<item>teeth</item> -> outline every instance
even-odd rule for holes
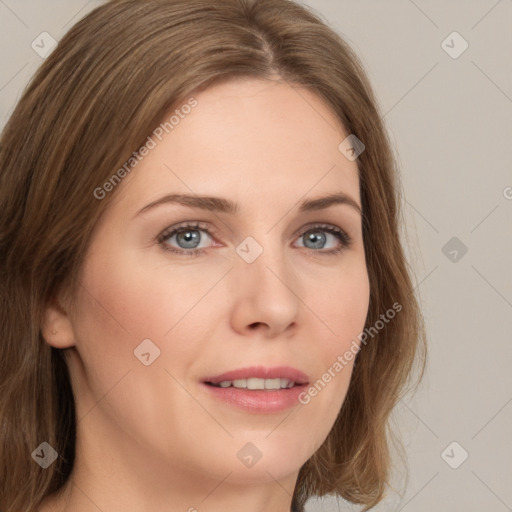
[[[233,380],[232,385],[233,387],[242,388],[247,388],[247,380],[245,379],[240,379],[236,380]]]
[[[281,378],[280,381],[281,388],[290,388],[294,386],[295,384],[295,382],[285,378]]]
[[[281,387],[281,383],[280,378],[276,378],[274,379],[265,379],[264,382],[264,388],[267,389],[280,389]],[[253,379],[256,380],[260,380],[258,379]]]
[[[236,388],[254,390],[275,390],[294,387],[295,383],[294,382],[286,378],[263,379],[259,378],[250,378],[246,379],[238,379],[231,381],[223,381],[215,385],[224,388],[226,388],[231,386]]]

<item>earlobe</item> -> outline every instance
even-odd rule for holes
[[[42,335],[45,340],[50,346],[61,349],[70,347],[75,345],[74,333],[70,317],[68,314],[55,298],[47,307],[44,314],[44,321],[41,329]]]

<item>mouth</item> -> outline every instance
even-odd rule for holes
[[[251,377],[246,379],[224,380],[217,383],[209,382],[206,381],[205,383],[214,387],[227,388],[231,387],[239,389],[256,390],[271,390],[288,389],[298,385],[297,383],[287,378],[262,379],[264,378]]]
[[[292,387],[305,385],[309,383],[309,378],[305,373],[295,368],[287,366],[271,367],[257,366],[253,366],[225,372],[219,375],[205,378],[203,382],[210,385],[223,388],[227,388],[232,387],[240,389],[257,390],[270,390],[287,389]]]
[[[240,369],[203,379],[202,383],[211,396],[220,401],[229,405],[252,413],[265,414],[277,412],[299,404],[299,396],[309,383],[309,379],[306,374],[294,368],[288,367],[279,367],[269,368],[260,366]]]

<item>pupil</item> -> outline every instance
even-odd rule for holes
[[[314,248],[321,248],[322,244],[325,243],[325,235],[319,236],[313,232],[311,232],[308,237],[309,240],[314,243]]]
[[[196,230],[195,233],[192,229],[187,231],[183,232],[183,234],[177,236],[180,238],[185,238],[185,243],[188,244],[192,243],[192,245],[187,245],[186,248],[193,248],[197,246],[197,244],[194,245],[194,242],[198,242],[198,235]]]

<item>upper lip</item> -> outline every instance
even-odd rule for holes
[[[269,367],[259,366],[252,366],[229,371],[222,374],[205,378],[203,381],[208,383],[217,384],[223,381],[231,381],[239,379],[258,378],[267,379],[282,378],[286,378],[299,385],[308,384],[309,380],[307,375],[301,371],[292,367],[286,366]]]

